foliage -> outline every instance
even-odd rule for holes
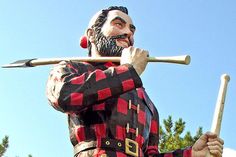
[[[6,136],[2,139],[2,143],[0,145],[0,157],[2,157],[6,151],[9,145],[9,139],[8,141],[9,137],[7,136]]]
[[[185,123],[180,117],[173,125],[173,121],[171,116],[168,116],[168,118],[163,120],[164,127],[160,126],[160,138],[159,151],[162,152],[167,152],[172,151],[178,149],[185,148],[193,145],[196,141],[202,134],[202,127],[199,127],[197,131],[195,136],[192,137],[191,133],[188,130],[186,133],[182,138],[181,135],[183,132],[185,128]]]
[[[4,157],[3,156],[9,146],[9,138],[10,137],[6,136],[2,139],[2,143],[0,145],[0,157]],[[30,153],[28,156],[29,157],[33,157]]]

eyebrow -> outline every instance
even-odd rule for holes
[[[116,17],[112,20],[110,21],[112,22],[116,20],[120,20],[122,23],[126,24],[127,22],[122,18],[118,16]],[[130,29],[135,30],[136,30],[136,27],[132,24],[130,24]]]
[[[114,18],[111,22],[112,22],[116,20],[120,20],[122,23],[126,24],[127,22],[122,18],[118,16]]]

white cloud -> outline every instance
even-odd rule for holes
[[[235,150],[228,148],[224,148],[223,153],[223,157],[236,157],[236,150]]]

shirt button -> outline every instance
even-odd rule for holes
[[[110,141],[106,141],[105,143],[106,145],[110,145]]]
[[[121,147],[123,145],[119,142],[117,143],[118,147]]]

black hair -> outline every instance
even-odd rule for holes
[[[95,33],[98,34],[101,32],[102,27],[104,24],[106,22],[109,11],[116,10],[118,10],[128,15],[128,9],[126,7],[120,6],[112,6],[106,9],[103,9],[102,11],[98,16],[95,22],[91,27],[93,30],[94,28]],[[90,41],[88,41],[88,46],[89,56],[91,56],[91,50],[92,46]]]

